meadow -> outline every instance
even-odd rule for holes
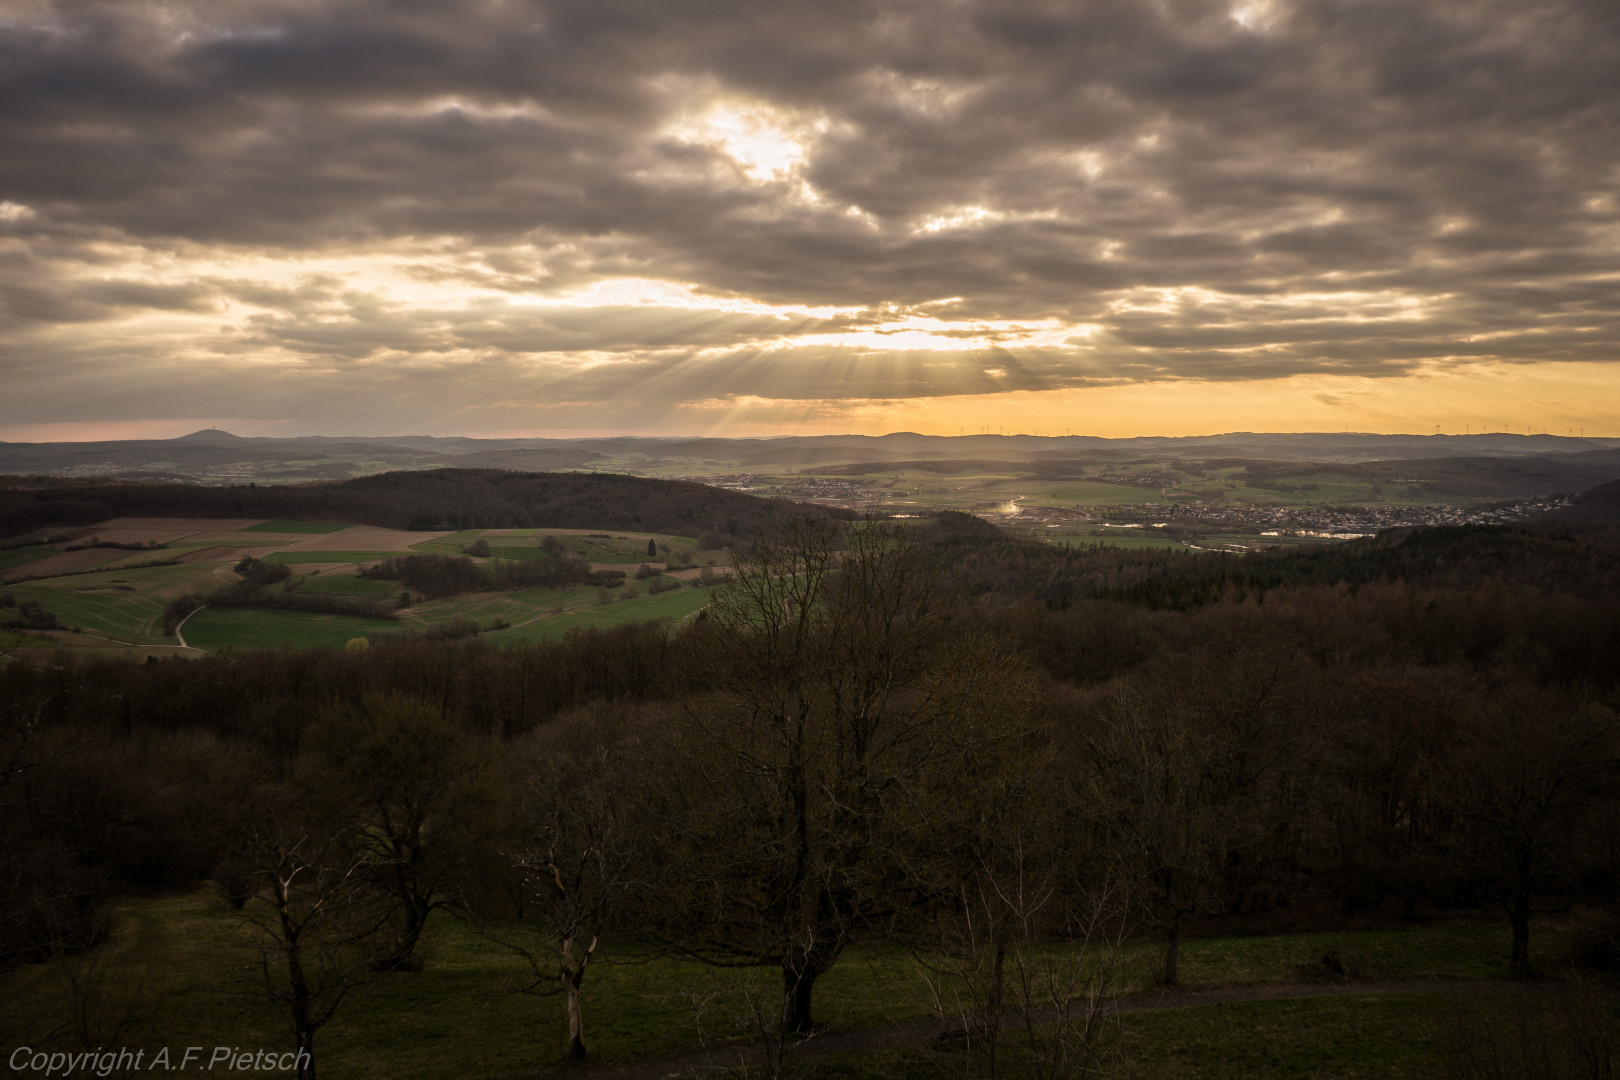
[[[1119,999],[1131,1012],[1116,1024],[1125,1077],[1345,1077],[1434,1075],[1466,1010],[1510,1011],[1521,990],[1471,988],[1470,981],[1506,978],[1506,931],[1492,926],[1433,926],[1279,936],[1188,939],[1181,987],[1168,991],[1151,983],[1159,943],[1130,940],[1114,950],[1052,945],[1032,959],[1049,966],[1109,960]],[[233,1046],[281,1050],[288,1041],[285,1018],[256,992],[255,930],[204,884],[183,894],[132,899],[120,905],[110,939],[93,951],[0,973],[0,1024],[9,1052],[17,1045]],[[423,971],[366,976],[315,1042],[321,1071],[330,1075],[378,1080],[529,1076],[565,1071],[562,999],[518,992],[534,978],[520,958],[491,939],[523,940],[522,924],[477,926],[440,914],[430,925]],[[713,968],[662,954],[634,941],[611,941],[586,976],[582,995],[587,1044],[596,1063],[644,1062],[758,1037],[758,1008],[770,1009],[780,978],[772,968]],[[923,950],[874,945],[852,947],[818,985],[818,1023],[826,1033],[858,1031],[932,1017]],[[962,1070],[961,1054],[925,1043],[790,1063],[790,1074],[866,1078],[938,1075]],[[1395,991],[1388,980],[1455,979],[1458,994]],[[1538,962],[1551,963],[1567,939],[1550,926],[1536,932]],[[1346,996],[1238,1000],[1249,995],[1318,992],[1326,982],[1353,993]],[[1332,976],[1319,963],[1327,954],[1343,959],[1352,976]]]
[[[163,632],[163,610],[169,602],[189,593],[204,594],[238,580],[232,570],[245,548],[259,550],[262,562],[314,569],[291,578],[285,587],[302,592],[392,605],[403,591],[397,582],[361,578],[358,572],[385,558],[415,553],[459,556],[480,538],[490,544],[490,556],[475,559],[482,564],[498,559],[529,561],[550,558],[540,541],[555,535],[564,554],[585,558],[598,568],[630,570],[646,562],[724,567],[730,558],[727,550],[698,550],[693,539],[664,533],[605,533],[580,530],[504,529],[415,534],[328,522],[176,520],[145,519],[137,523],[140,535],[171,537],[162,549],[135,551],[96,549],[79,553],[108,559],[100,565],[6,585],[3,591],[18,601],[33,600],[57,616],[62,627],[83,629],[89,637],[58,634],[52,639],[9,633],[0,649],[54,644],[69,648],[120,645],[171,649],[179,640]],[[465,594],[397,608],[398,621],[325,613],[214,606],[195,614],[183,630],[190,650],[275,647],[342,647],[355,636],[424,630],[457,618],[474,620],[496,640],[514,643],[557,639],[575,627],[604,627],[655,619],[689,617],[708,602],[708,589],[683,587],[654,595],[647,593],[651,581],[631,578],[621,587],[603,591],[593,586]],[[65,543],[15,548],[0,553],[0,569],[25,567],[62,554]],[[353,539],[387,542],[391,548],[355,548]],[[103,527],[111,536],[133,531],[114,521]],[[184,558],[183,565],[142,565]],[[648,541],[657,545],[659,556],[648,556]]]

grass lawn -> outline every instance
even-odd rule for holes
[[[110,941],[82,957],[0,973],[0,1054],[18,1045],[59,1048],[74,1045],[74,1013],[88,1045],[284,1047],[285,1019],[253,992],[251,938],[245,924],[205,887],[186,895],[131,900],[123,904]],[[1471,992],[1465,1000],[1427,994],[1378,994],[1181,1007],[1127,1017],[1120,1038],[1128,1058],[1121,1078],[1337,1078],[1434,1075],[1462,1014],[1489,1015],[1550,994]],[[424,940],[425,970],[369,978],[317,1038],[317,1062],[327,1075],[360,1078],[518,1077],[557,1072],[564,1031],[561,999],[513,994],[524,969],[510,954],[449,916],[435,915]],[[588,970],[583,1000],[588,1046],[599,1063],[657,1058],[757,1031],[752,1008],[774,1009],[780,976],[770,969],[716,969],[651,955],[639,945],[606,943],[604,963]],[[1184,967],[1189,986],[1299,981],[1297,965],[1331,944],[1347,962],[1359,956],[1368,977],[1495,974],[1507,943],[1506,928],[1413,928],[1394,931],[1186,941]],[[906,949],[852,947],[816,987],[817,1021],[833,1030],[856,1030],[930,1015],[919,970]],[[792,1074],[832,1077],[920,1077],[962,1072],[959,1059],[927,1047],[805,1060]],[[1155,942],[1127,946],[1131,967],[1157,950]],[[1538,931],[1543,956],[1557,948],[1556,936]]]
[[[298,534],[317,535],[338,532],[353,527],[353,523],[333,523],[286,521],[266,521],[255,525],[242,528],[240,532],[294,533]]]
[[[384,620],[341,615],[247,608],[208,607],[196,613],[186,622],[182,631],[188,644],[204,649],[298,647],[328,646],[341,648],[351,639],[373,633],[399,632],[401,624]]]

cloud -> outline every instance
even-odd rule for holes
[[[445,6],[394,0],[29,0],[0,21],[0,355],[13,394],[8,421],[70,419],[71,403],[100,397],[135,420],[154,384],[199,415],[224,399],[277,373],[276,415],[313,415],[337,398],[380,419],[460,379],[456,401],[554,400],[661,417],[718,396],[771,400],[904,400],[1169,380],[1239,381],[1314,374],[1387,377],[1495,361],[1612,363],[1620,352],[1620,12],[1600,0],[1256,0],[1252,1],[860,0],[666,5],[617,0],[488,0]]]

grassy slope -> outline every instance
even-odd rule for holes
[[[138,1010],[143,1022],[120,1036],[92,1033],[91,1039],[132,1045],[280,1047],[287,1039],[281,1017],[246,991],[242,923],[205,889],[189,895],[128,901],[110,943],[88,957],[0,973],[0,1029],[9,1033],[8,1044],[52,1045],[48,1033],[64,1019],[63,977],[72,971],[99,976],[101,1011]],[[509,994],[523,970],[510,955],[448,917],[436,916],[425,943],[429,963],[421,973],[384,976],[352,997],[317,1041],[321,1072],[355,1078],[517,1076],[555,1070],[562,1041],[562,1001]],[[1338,1077],[1399,1075],[1404,1062],[1425,1074],[1452,1006],[1440,998],[1421,995],[1386,995],[1189,1007],[1130,1018],[1125,1037],[1133,1060],[1126,1077]],[[750,1001],[770,1007],[780,989],[777,974],[768,970],[713,970],[609,946],[609,955],[635,964],[592,966],[583,991],[588,1040],[598,1061],[654,1058],[696,1048],[701,1030],[710,1041],[748,1034]],[[1194,939],[1186,942],[1185,982],[1191,987],[1298,981],[1300,968],[1330,948],[1372,977],[1501,975],[1507,932],[1494,928],[1417,929],[1272,938]],[[846,1031],[929,1015],[917,966],[900,948],[855,948],[817,986],[818,1021]],[[937,1075],[942,1062],[925,1049],[815,1062],[818,1076]],[[1128,980],[1141,988],[1159,947],[1150,942],[1127,947]],[[1539,931],[1531,940],[1544,960],[1560,947],[1557,936]]]
[[[625,624],[663,618],[681,619],[693,614],[707,604],[711,598],[710,589],[699,587],[674,590],[654,595],[644,595],[630,599],[613,600],[606,604],[589,604],[587,598],[594,593],[583,589],[577,594],[587,602],[580,606],[572,606],[560,614],[545,617],[530,623],[487,635],[488,640],[499,643],[557,639],[573,628],[607,628]]]
[[[399,632],[400,624],[384,620],[342,615],[259,609],[209,607],[194,614],[185,624],[183,631],[188,644],[204,649],[239,648],[342,646],[350,640],[371,633]]]
[[[161,632],[161,614],[169,600],[191,591],[210,591],[223,583],[216,564],[196,564],[142,569],[105,570],[9,586],[4,590],[20,600],[33,598],[65,624],[139,643],[157,643],[174,640]]]
[[[299,586],[300,592],[319,593],[377,599],[396,595],[402,590],[398,582],[364,579],[345,574],[311,574],[301,579]]]

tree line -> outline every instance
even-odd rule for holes
[[[215,486],[6,477],[0,487],[0,536],[19,536],[43,529],[90,525],[117,517],[260,518],[349,522],[405,530],[437,531],[516,528],[594,528],[659,532],[696,538],[707,532],[734,539],[750,538],[769,528],[779,516],[853,517],[843,511],[756,497],[687,481],[586,473],[549,473],[449,468],[376,474],[350,480],[274,486]]]

